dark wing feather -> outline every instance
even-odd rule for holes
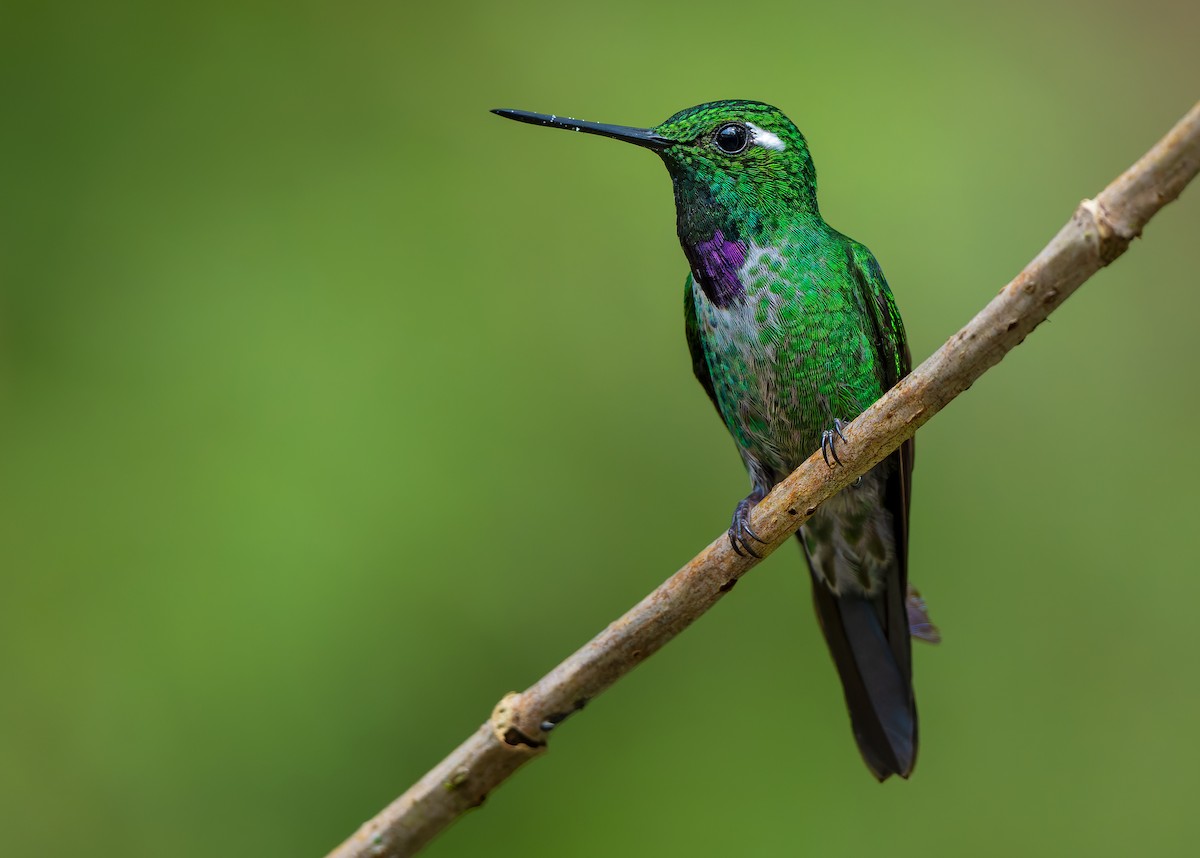
[[[889,390],[911,371],[911,355],[903,323],[891,291],[877,261],[865,246],[849,240],[847,250],[849,267],[859,289],[861,300],[872,328],[871,337],[880,362],[882,388]],[[908,518],[911,499],[911,478],[915,455],[915,440],[910,438],[890,458],[897,465],[895,476],[890,480],[885,500],[896,521],[897,553],[901,562],[902,583],[907,591]],[[903,622],[907,628],[906,613]]]
[[[863,304],[874,327],[874,340],[877,353],[881,358],[884,388],[889,389],[911,371],[911,357],[903,323],[891,291],[877,261],[867,248],[850,240],[847,252],[851,272],[856,281]]]
[[[853,593],[835,594],[814,576],[814,601],[822,628],[841,679],[857,742],[870,769],[881,781],[894,773],[906,778],[914,765],[918,741],[917,714],[911,686],[912,665],[907,605],[907,542],[913,447],[911,439],[878,468],[885,480],[883,503],[891,510],[897,565],[879,596],[871,597]],[[881,386],[888,390],[910,371],[911,361],[902,322],[880,268],[867,249],[847,239],[847,264],[856,285],[880,369]]]

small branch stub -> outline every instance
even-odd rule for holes
[[[495,707],[490,721],[493,733],[498,740],[513,748],[537,751],[545,748],[545,742],[531,737],[528,730],[523,727],[523,711],[524,695],[516,692],[508,692]]]
[[[1119,235],[1115,227],[1108,217],[1101,203],[1097,200],[1086,199],[1081,202],[1075,216],[1080,222],[1085,238],[1096,238],[1096,252],[1102,264],[1106,267],[1123,254],[1136,235],[1125,236]],[[1089,221],[1095,232],[1087,228]]]

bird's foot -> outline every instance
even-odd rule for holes
[[[835,418],[833,428],[822,431],[821,442],[821,452],[827,466],[832,467],[830,460],[830,454],[834,461],[840,466],[842,463],[836,449],[836,439],[840,439],[844,443],[846,440],[842,432],[843,424],[841,420]]]
[[[740,556],[748,556],[761,559],[761,555],[754,551],[750,544],[751,539],[763,544],[767,543],[752,530],[750,523],[750,510],[757,501],[761,500],[761,496],[752,494],[738,503],[735,509],[731,526],[728,531],[728,536],[732,549]]]

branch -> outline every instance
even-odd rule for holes
[[[1120,256],[1158,210],[1176,198],[1200,169],[1200,102],[1160,142],[1093,200],[1084,200],[1069,221],[1034,260],[958,333],[844,430],[845,443],[838,446],[843,467],[829,468],[816,453],[778,485],[753,511],[753,529],[768,542],[760,553],[767,555],[791,536],[824,502],[883,459],[1020,342],[1091,275]],[[543,753],[550,730],[647,658],[713,606],[758,561],[734,554],[724,533],[672,577],[526,691],[506,695],[485,724],[426,775],[328,856],[334,858],[411,856],[467,810],[481,804],[488,793],[525,763]]]

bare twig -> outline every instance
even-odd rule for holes
[[[845,444],[838,444],[842,467],[828,468],[817,453],[777,486],[753,511],[753,528],[766,542],[764,556],[792,535],[822,503],[892,452],[930,418],[1017,345],[1091,275],[1120,256],[1160,207],[1175,199],[1200,169],[1200,102],[1160,142],[1093,200],[1084,200],[1069,221],[1038,256],[973,319],[921,365],[845,429]],[[716,603],[756,561],[733,553],[724,533],[672,577],[525,692],[508,694],[496,707],[490,720],[425,776],[332,853],[329,858],[412,855],[525,763],[544,752],[549,730],[651,655]]]

